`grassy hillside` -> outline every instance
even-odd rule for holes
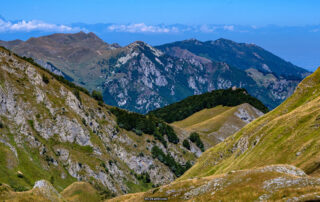
[[[83,181],[91,183],[101,195],[108,197],[123,193],[129,193],[146,190],[152,187],[173,181],[177,177],[173,170],[153,156],[151,151],[153,147],[157,146],[166,154],[170,155],[172,164],[180,167],[189,161],[194,162],[196,155],[183,147],[181,141],[185,137],[179,133],[175,133],[168,125],[157,125],[151,129],[157,130],[156,136],[151,133],[137,133],[123,129],[117,122],[117,117],[111,112],[113,108],[102,103],[99,95],[95,93],[91,97],[85,89],[78,87],[64,79],[54,75],[27,58],[22,58],[7,50],[0,48],[0,183],[8,184],[14,191],[22,191],[31,189],[36,181],[44,179],[50,182],[59,192],[75,181]],[[173,137],[171,142],[163,137]],[[144,116],[143,121],[147,120]],[[160,141],[161,136],[164,140]]]
[[[66,202],[88,202],[86,201],[95,202],[102,201],[104,200],[93,186],[88,183],[84,182],[75,182],[59,193],[48,181],[42,180],[35,183],[37,184],[30,190],[21,192],[16,192],[9,186],[5,184],[0,184],[0,196],[1,200],[8,201],[41,201],[45,202],[49,201]]]
[[[302,81],[298,86],[293,95],[277,108],[247,125],[238,132],[219,144],[204,152],[195,165],[173,183],[142,193],[120,196],[110,201],[140,201],[147,197],[166,197],[171,201],[180,201],[184,200],[205,201],[213,200],[224,201],[298,201],[317,201],[320,197],[320,169],[319,156],[320,134],[319,130],[320,124],[320,68]],[[191,118],[187,125],[195,122]],[[216,114],[220,113],[217,109]]]
[[[214,174],[226,173],[233,170],[245,169],[264,165],[284,163],[294,165],[302,169],[308,174],[316,176],[320,174],[319,152],[320,134],[319,130],[320,124],[320,68],[311,75],[302,81],[298,86],[294,94],[278,107],[264,116],[250,123],[237,133],[218,145],[208,150],[200,157],[195,165],[178,180],[182,180],[202,176],[208,176]]]
[[[227,106],[236,106],[244,103],[248,103],[263,112],[267,112],[268,108],[262,104],[259,100],[249,95],[245,89],[238,89],[234,90],[230,88],[225,90],[215,90],[211,92],[205,93],[204,94],[191,96],[179,102],[171,104],[162,108],[157,109],[153,111],[149,112],[149,114],[160,118],[169,123],[182,120],[195,113],[203,109],[216,107],[220,105]]]
[[[179,181],[142,193],[131,194],[122,196],[109,200],[112,202],[137,202],[144,201],[145,198],[165,198],[169,201],[221,201],[223,202],[236,201],[304,201],[318,199],[320,188],[320,184],[318,178],[307,177],[301,170],[292,166],[282,165],[275,165],[258,168],[231,172],[226,174],[216,175],[205,177]]]
[[[260,116],[264,114],[250,105],[245,103],[237,106],[231,107],[224,106],[220,105],[214,108],[204,109],[200,111],[195,113],[183,120],[171,123],[173,126],[181,128],[189,132],[197,132],[200,136],[204,143],[207,149],[211,147],[222,141],[239,130],[247,124]]]

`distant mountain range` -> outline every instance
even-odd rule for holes
[[[157,46],[155,47],[168,54],[181,58],[186,58],[186,50],[198,56],[206,58],[212,61],[224,62],[240,69],[245,70],[255,69],[265,74],[271,73],[278,77],[288,78],[295,79],[299,80],[305,77],[308,73],[303,69],[294,65],[289,62],[285,61],[260,47],[254,44],[238,43],[223,38],[213,41],[209,41],[203,42],[193,39]]]
[[[80,85],[90,90],[97,89],[103,92],[105,103],[137,112],[144,113],[180,100],[192,95],[207,92],[216,89],[229,88],[233,86],[244,88],[252,95],[260,100],[271,109],[275,107],[292,94],[295,87],[310,72],[291,64],[255,45],[249,44],[239,44],[229,40],[221,39],[214,41],[202,42],[193,39],[160,46],[155,48],[141,41],[135,42],[122,48],[117,44],[107,44],[92,33],[79,32],[75,34],[57,34],[36,38],[31,38],[26,41],[0,41],[0,45],[7,47],[20,55],[33,58],[48,69],[52,69]]]

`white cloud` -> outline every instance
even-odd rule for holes
[[[201,25],[200,30],[201,32],[208,33],[214,32],[217,28],[218,27],[206,25]]]
[[[0,32],[9,32],[7,31],[19,32],[28,31],[26,32],[33,31],[45,31],[64,32],[68,32],[81,30],[78,28],[73,28],[69,26],[63,25],[52,24],[40,21],[35,20],[27,21],[24,20],[13,23],[9,21],[5,21],[1,19],[0,20]]]
[[[121,32],[141,33],[164,33],[175,32],[179,32],[179,29],[176,27],[170,27],[154,25],[147,25],[143,23],[136,23],[138,24],[120,25],[116,25],[118,24],[112,25],[111,24],[108,28],[108,30],[112,31]]]
[[[234,26],[232,25],[226,25],[222,28],[225,30],[230,31],[234,31]]]

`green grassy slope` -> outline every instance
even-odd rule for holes
[[[229,172],[232,170],[244,169],[272,164],[286,163],[294,165],[304,170],[307,174],[318,175],[320,165],[319,161],[320,153],[319,147],[320,139],[320,68],[311,75],[302,81],[298,86],[293,95],[277,108],[258,119],[250,123],[237,133],[218,145],[208,150],[200,157],[195,165],[178,180],[181,180],[196,177]]]
[[[12,188],[5,184],[0,184],[0,196],[1,200],[6,201],[34,201],[53,202],[51,201],[60,202],[89,202],[87,201],[94,202],[102,201],[104,200],[93,186],[86,182],[77,182],[73,183],[69,186],[59,193],[49,182],[43,180],[38,182],[38,185],[30,190],[21,192],[15,192]]]

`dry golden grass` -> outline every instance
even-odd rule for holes
[[[181,128],[189,132],[195,132],[199,133],[201,138],[205,144],[205,148],[210,148],[236,132],[246,125],[247,123],[242,120],[235,114],[241,109],[243,109],[252,117],[258,118],[258,115],[252,106],[248,104],[243,104],[233,107],[219,106],[212,108],[208,109],[204,109],[190,116],[183,120],[172,123],[173,126]]]
[[[83,182],[75,182],[69,186],[64,190],[61,193],[65,200],[72,202],[85,202],[89,201],[91,202],[100,201],[100,197],[99,194],[96,189],[93,188],[89,183]]]
[[[253,201],[263,199],[273,201],[285,201],[293,197],[301,197],[308,196],[308,199],[315,199],[320,190],[320,183],[317,179],[306,176],[299,176],[273,170],[270,168],[279,167],[298,171],[300,170],[284,165],[277,165],[265,167],[231,172],[227,174],[217,175],[174,182],[168,185],[159,187],[144,193],[132,194],[122,196],[109,200],[113,202],[124,201],[144,201],[144,198],[156,198],[161,197],[168,198],[168,201],[239,201]],[[292,180],[297,180],[297,183],[289,183],[281,188],[281,184],[266,186],[270,181],[275,181],[276,178],[283,178],[289,181]],[[304,180],[312,181],[313,186],[306,186]]]

